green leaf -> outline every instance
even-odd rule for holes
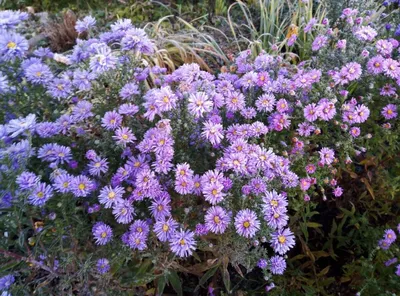
[[[227,268],[223,268],[222,271],[222,275],[224,284],[226,289],[229,294],[230,292],[230,287],[231,285],[229,272],[228,272]]]
[[[209,279],[215,274],[218,269],[218,268],[220,265],[221,264],[217,264],[206,272],[202,277],[199,282],[199,286],[203,286],[208,280]]]
[[[183,295],[182,288],[182,284],[177,273],[174,271],[170,271],[169,270],[168,279],[172,286],[175,291],[177,292],[178,296],[182,296]]]
[[[163,295],[164,290],[167,282],[167,280],[165,276],[160,276],[157,281],[157,295]]]
[[[307,222],[306,225],[311,228],[317,228],[322,227],[322,224],[317,223],[313,222]]]

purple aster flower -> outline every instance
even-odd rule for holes
[[[266,211],[265,214],[264,218],[266,221],[269,227],[273,229],[279,229],[284,227],[287,225],[289,218],[287,214],[286,213],[286,209],[276,209],[273,211]]]
[[[113,236],[113,232],[111,227],[108,225],[102,222],[98,222],[93,226],[92,231],[92,233],[96,242],[97,245],[104,245],[111,241]]]
[[[170,215],[171,208],[170,203],[171,200],[168,194],[161,194],[161,195],[153,200],[151,205],[149,208],[152,213],[153,217],[157,220],[159,220]]]
[[[139,220],[135,220],[128,230],[132,233],[138,233],[143,235],[144,236],[148,236],[150,229],[149,230],[149,225],[146,221],[138,219]]]
[[[47,86],[48,92],[49,95],[56,99],[67,98],[72,92],[72,84],[70,80],[69,79],[61,78],[56,78],[51,82],[49,82]]]
[[[182,230],[177,231],[176,230],[169,241],[171,250],[174,254],[180,257],[186,257],[192,255],[194,249],[195,251],[197,243],[196,242],[194,238],[195,233],[189,230],[184,231],[186,230],[180,229]]]
[[[331,149],[324,147],[319,152],[320,158],[320,162],[325,165],[325,164],[328,165],[332,164],[334,160],[334,151]]]
[[[390,58],[387,59],[383,61],[383,71],[385,75],[394,79],[398,79],[400,75],[400,63],[396,60],[394,60]]]
[[[119,93],[119,94],[123,99],[128,100],[132,99],[134,95],[136,95],[140,94],[140,91],[138,86],[137,83],[131,82],[133,83],[128,83],[123,86]]]
[[[86,101],[79,101],[73,109],[72,112],[72,117],[77,121],[82,121],[92,116],[93,116],[93,113],[91,111],[93,107],[93,106],[90,102]]]
[[[339,186],[337,186],[333,191],[334,196],[336,197],[340,197],[343,193],[343,189]]]
[[[277,256],[279,255],[271,257],[269,261],[271,273],[280,275],[283,274],[286,268],[286,263],[285,259],[281,256]]]
[[[226,211],[221,207],[217,206],[212,206],[214,207],[209,208],[205,216],[205,222],[206,228],[210,231],[214,233],[224,233],[230,223],[230,218]]]
[[[141,251],[147,248],[147,242],[146,244],[147,237],[141,233],[135,232],[129,232],[127,238],[127,244],[130,248],[139,250],[140,251]]]
[[[362,73],[362,70],[361,65],[355,62],[353,62],[346,64],[341,70],[341,75],[345,76],[348,81],[351,81],[359,79]]]
[[[290,229],[286,228],[287,229],[279,229],[271,234],[271,241],[270,239],[271,246],[274,250],[276,252],[281,255],[285,254],[288,250],[292,248],[295,244],[294,236]]]
[[[144,54],[152,54],[154,51],[154,46],[143,29],[136,28],[132,28],[127,30],[125,36],[122,38],[121,42],[121,46],[123,50],[134,50]]]
[[[373,40],[378,34],[376,30],[369,26],[359,26],[357,30],[353,31],[355,32],[353,33],[356,38],[362,41],[373,41]]]
[[[242,93],[235,91],[231,92],[230,91],[225,99],[225,101],[227,110],[233,112],[239,111],[245,107],[245,97]]]
[[[312,122],[316,120],[317,120],[318,116],[318,109],[316,105],[317,104],[312,103],[304,107],[304,116],[306,120]]]
[[[0,278],[0,290],[5,290],[9,289],[11,285],[15,282],[15,279],[13,275],[9,274],[9,275],[4,276]]]
[[[54,144],[53,147],[53,153],[51,156],[48,160],[53,162],[58,165],[58,164],[62,164],[71,162],[72,160],[72,156],[71,149],[68,147],[56,144]]]
[[[47,183],[40,182],[42,183],[38,183],[33,191],[28,197],[28,201],[31,205],[38,206],[43,206],[53,195],[53,190],[51,186],[46,184]]]
[[[389,104],[383,108],[381,112],[385,119],[389,120],[390,119],[396,118],[398,114],[397,111],[397,106],[393,104]]]
[[[390,247],[392,243],[385,239],[382,239],[378,241],[378,245],[380,248],[384,250],[388,250]]]
[[[116,140],[117,144],[121,144],[124,148],[127,144],[132,143],[136,140],[136,138],[132,132],[128,127],[120,127],[115,131],[115,135],[113,137],[114,140]]]
[[[100,258],[102,259],[98,259],[96,265],[97,270],[100,274],[104,274],[108,272],[110,269],[110,267],[109,260],[105,258]]]
[[[220,143],[224,136],[223,133],[223,126],[220,124],[216,124],[210,121],[206,121],[205,123],[204,121],[204,128],[203,126],[202,136],[208,140],[209,140],[212,145],[216,145]]]
[[[390,259],[384,263],[386,267],[387,267],[397,262],[398,260],[398,259],[394,257],[395,258]]]
[[[0,72],[0,94],[5,94],[9,92],[11,88],[9,85],[9,82],[7,77]]]
[[[0,11],[0,29],[1,29],[5,31],[10,30],[14,30],[20,22],[25,20],[29,18],[28,13],[19,11],[7,10],[2,10],[4,11]]]
[[[89,195],[94,189],[95,185],[92,180],[87,177],[83,175],[79,175],[79,176],[73,178],[72,182],[71,183],[71,191],[74,195],[76,197],[85,197]]]
[[[54,178],[53,186],[55,189],[57,191],[61,193],[67,193],[71,191],[71,186],[73,179],[73,178],[70,174],[66,173],[62,173],[64,174],[60,174]]]
[[[113,207],[116,202],[121,199],[122,199],[122,197],[125,192],[124,188],[118,186],[114,188],[110,187],[112,186],[108,186],[103,188],[100,192],[99,199],[100,204],[103,204],[105,208],[109,208]]]
[[[395,241],[397,237],[395,233],[392,229],[386,229],[384,235],[384,239],[390,243],[390,244],[394,242]]]
[[[118,113],[122,115],[133,115],[139,112],[139,107],[135,105],[131,104],[127,103],[129,104],[124,104],[120,105],[119,110],[118,108]]]
[[[383,72],[383,67],[384,59],[382,56],[378,55],[378,56],[373,57],[368,61],[367,65],[367,69],[370,73],[375,75],[379,74]]]
[[[29,48],[28,42],[22,35],[12,32],[2,31],[2,34],[0,36],[0,56],[2,61],[13,61],[17,58],[21,58],[24,57]]]
[[[211,111],[213,107],[213,102],[212,102],[207,94],[203,92],[198,92],[194,94],[191,94],[189,97],[188,103],[189,101],[188,108],[189,112],[196,118],[204,117],[203,116],[203,114]]]
[[[235,218],[234,222],[236,230],[238,234],[247,238],[249,238],[253,237],[260,228],[260,221],[259,221],[255,212],[248,209],[244,209],[244,210],[239,211]]]
[[[352,127],[349,132],[350,134],[353,138],[357,138],[360,134],[360,128],[358,127]]]
[[[130,223],[133,219],[134,213],[134,209],[131,202],[129,200],[125,200],[121,199],[122,200],[116,200],[116,201],[113,206],[113,210],[112,212],[115,217],[117,222],[122,224],[126,224]]]
[[[87,16],[82,19],[84,20],[78,20],[76,23],[75,28],[78,33],[81,34],[81,33],[89,31],[90,29],[96,25],[96,19],[91,16]]]
[[[100,74],[105,72],[116,68],[117,60],[117,58],[113,55],[111,50],[108,46],[104,44],[101,44],[95,47],[96,51],[96,54],[90,58],[90,69],[95,73],[96,73]]]
[[[106,173],[108,170],[108,162],[106,158],[102,158],[98,156],[88,164],[89,172],[90,175],[99,177],[102,174]]]
[[[263,208],[264,212],[273,212],[286,209],[286,208],[288,204],[286,196],[279,194],[274,190],[272,191],[266,191],[264,196],[263,199]]]
[[[59,134],[62,130],[62,125],[61,127],[58,123],[50,122],[44,122],[36,124],[35,128],[35,132],[42,138],[49,138]]]
[[[93,81],[96,77],[96,75],[85,70],[78,69],[74,71],[73,76],[72,84],[79,90],[84,91],[89,91],[91,88],[91,81]]]
[[[167,219],[164,217],[156,221],[154,225],[154,229],[153,229],[158,238],[161,242],[165,242],[170,240],[175,232],[178,226],[178,223],[172,218],[171,217]]]
[[[28,172],[25,171],[18,176],[16,180],[16,184],[18,185],[21,190],[26,190],[33,189],[40,181],[40,177],[36,176],[34,173]]]
[[[268,263],[268,261],[266,259],[262,258],[258,261],[257,265],[259,268],[264,269],[267,267]]]
[[[53,74],[48,66],[44,64],[40,63],[35,63],[26,68],[25,71],[26,79],[33,84],[40,85],[45,85],[49,83],[53,80]]]
[[[206,201],[207,201],[213,205],[214,205],[220,202],[224,199],[225,193],[223,193],[224,186],[219,182],[215,182],[215,183],[204,185],[202,191],[204,195]]]
[[[53,58],[53,54],[54,55],[51,50],[47,47],[40,47],[32,52],[37,57],[42,59],[47,58]]]
[[[9,135],[9,137],[14,138],[23,133],[26,131],[32,131],[35,127],[36,121],[36,117],[34,114],[30,114],[27,117],[23,118],[21,117],[17,119],[13,119],[9,121],[9,122],[6,126],[6,131]]]
[[[370,114],[370,110],[364,105],[358,105],[355,109],[353,114],[354,116],[354,121],[357,123],[361,123],[365,122],[368,118]]]
[[[323,35],[320,35],[316,37],[312,44],[312,49],[313,51],[317,51],[326,46],[328,42],[328,38],[327,37]]]

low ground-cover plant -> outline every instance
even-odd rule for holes
[[[166,67],[148,65],[157,49],[144,30],[135,28],[129,20],[122,19],[111,25],[111,30],[93,36],[96,20],[89,16],[76,23],[77,34],[88,34],[89,40],[80,39],[70,54],[55,54],[45,48],[29,49],[27,40],[15,30],[28,16],[18,12],[3,12],[0,41],[0,87],[3,125],[0,126],[1,150],[1,223],[3,231],[0,251],[3,274],[0,287],[14,294],[87,294],[101,291],[110,294],[148,293],[161,294],[167,289],[173,289],[178,293],[231,293],[238,290],[254,293],[267,290],[280,295],[291,289],[302,289],[302,293],[336,293],[327,290],[337,279],[328,276],[330,267],[320,269],[316,261],[330,257],[335,261],[342,255],[334,253],[349,246],[348,238],[361,239],[347,226],[359,224],[367,230],[368,222],[346,209],[350,201],[348,179],[353,178],[365,185],[365,197],[378,200],[372,179],[375,175],[354,172],[354,166],[369,152],[380,153],[382,142],[397,160],[397,136],[399,131],[396,98],[400,82],[399,45],[395,32],[379,25],[379,14],[366,14],[349,8],[343,11],[340,30],[334,30],[325,19],[309,24],[303,34],[315,33],[310,51],[311,60],[295,64],[278,46],[271,48],[271,55],[263,51],[256,55],[250,50],[240,52],[231,67],[216,75],[201,70],[198,64],[186,64],[171,72]],[[341,211],[327,230],[314,218],[335,202],[339,206],[344,202]],[[301,261],[298,282],[282,275],[287,267],[291,268]],[[392,271],[386,291],[395,292],[397,275]],[[381,169],[380,164],[369,158],[363,165]],[[318,236],[329,238],[325,245],[319,245]],[[308,268],[312,269],[313,277],[301,274]],[[385,221],[394,226],[397,215]],[[393,192],[392,203],[398,200],[396,188]],[[336,241],[344,247],[333,247]],[[380,208],[386,203],[376,201]]]

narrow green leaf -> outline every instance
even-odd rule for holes
[[[221,264],[217,264],[206,272],[202,277],[199,282],[199,286],[203,286],[208,280],[209,279],[215,274],[218,269],[218,268],[220,265]]]
[[[164,276],[160,276],[157,281],[157,295],[159,296],[163,295],[163,294],[167,281],[166,277],[163,275]]]
[[[177,292],[178,296],[182,296],[183,295],[182,288],[182,284],[177,273],[174,271],[170,271],[169,270],[168,279],[172,286],[175,291]]]

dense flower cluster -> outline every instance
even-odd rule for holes
[[[202,70],[198,64],[186,64],[169,74],[166,68],[142,66],[140,56],[154,54],[154,45],[143,30],[132,26],[130,20],[122,19],[111,25],[111,30],[89,40],[78,39],[70,55],[57,55],[45,48],[29,52],[27,39],[13,30],[16,24],[26,18],[25,13],[5,12],[0,24],[4,33],[0,35],[1,62],[13,65],[25,87],[36,91],[61,107],[52,118],[31,114],[10,120],[0,126],[2,174],[17,175],[13,181],[17,188],[5,184],[1,207],[9,207],[16,202],[50,210],[56,206],[51,202],[70,198],[72,202],[85,203],[88,214],[93,216],[92,237],[96,245],[120,244],[139,252],[163,245],[178,257],[188,257],[210,237],[220,236],[243,240],[243,244],[253,245],[260,249],[272,248],[276,255],[260,259],[257,266],[274,274],[282,274],[286,267],[285,254],[295,246],[295,237],[289,226],[288,203],[298,195],[309,201],[309,193],[318,188],[331,197],[340,197],[344,190],[338,185],[335,164],[351,162],[351,157],[365,150],[358,141],[370,138],[367,125],[372,113],[370,106],[374,100],[353,96],[354,86],[361,80],[384,80],[386,84],[380,91],[379,129],[389,129],[398,115],[397,106],[393,99],[400,86],[399,42],[392,38],[379,39],[378,32],[364,21],[356,19],[358,11],[346,9],[342,17],[352,29],[354,40],[368,49],[358,60],[345,63],[327,71],[306,63],[292,65],[279,54],[273,55],[263,52],[254,58],[249,50],[239,53],[231,70],[214,75]],[[317,25],[322,28],[312,44],[312,51],[316,54],[337,43],[336,50],[344,50],[349,43],[335,35],[326,20]],[[12,80],[12,73],[3,66],[0,73],[0,94],[12,97],[24,90]],[[319,140],[323,133],[339,133],[347,146],[340,150],[331,142]],[[76,23],[76,31],[81,34],[95,27],[96,20],[89,16]],[[107,273],[110,268],[109,258],[99,258],[96,265],[99,274]],[[395,232],[388,230],[379,245],[386,249],[396,238]],[[311,32],[318,20],[314,20],[303,29],[305,33]]]
[[[379,239],[378,245],[382,250],[387,251],[391,248],[392,244],[394,246],[397,239],[397,235],[395,230],[391,229],[386,229],[384,233],[383,237],[380,241]],[[397,263],[398,259],[397,257],[394,257],[385,262],[385,266],[389,266],[394,264]],[[396,267],[395,274],[400,277],[400,265],[399,263]],[[400,224],[398,224],[397,229],[398,235],[400,235]],[[397,248],[397,252],[398,254],[398,250]]]

